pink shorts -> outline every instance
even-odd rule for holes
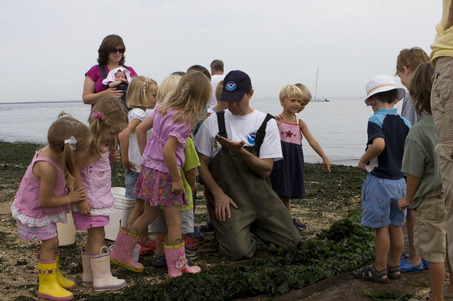
[[[100,216],[82,215],[77,212],[72,212],[74,223],[76,230],[85,230],[93,228],[102,227],[106,226],[109,222],[109,216]]]
[[[16,222],[18,229],[20,239],[28,241],[32,241],[35,239],[42,241],[45,241],[53,238],[57,236],[58,235],[57,230],[57,225],[54,223],[41,227],[30,227],[22,223],[18,220],[16,218]]]

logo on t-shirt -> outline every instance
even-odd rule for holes
[[[248,133],[246,137],[247,141],[247,145],[248,144],[252,146],[255,144],[256,132],[256,131],[251,131],[253,132]]]

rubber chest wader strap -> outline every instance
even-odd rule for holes
[[[228,138],[227,136],[225,122],[225,111],[221,111],[216,113],[217,117],[219,130],[218,135],[223,137]],[[224,147],[222,147],[222,151],[225,153],[229,152],[228,151],[228,148]]]
[[[255,141],[255,150],[258,157],[259,155],[260,148],[264,140],[265,135],[266,131],[265,131],[267,124],[267,123],[270,119],[274,118],[271,114],[267,114],[263,122],[258,130],[256,134]],[[225,116],[224,118],[225,112],[221,111],[216,113],[217,115],[219,131],[218,134],[223,137],[228,138],[227,136],[225,122]],[[228,152],[228,148],[222,148],[224,152]]]
[[[263,122],[258,130],[256,134],[255,141],[255,147],[256,155],[259,156],[260,148],[264,140],[265,134],[266,134],[266,130],[267,122],[274,117],[272,115],[268,113],[265,118]]]

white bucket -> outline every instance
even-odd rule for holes
[[[132,256],[134,261],[138,262],[139,258],[139,256],[140,248],[141,248],[139,244],[136,244],[135,248],[134,248]],[[112,252],[114,247],[114,245],[111,245],[109,248],[110,252]]]
[[[57,230],[59,242],[59,246],[64,246],[71,245],[75,243],[75,235],[76,231],[73,220],[72,213],[70,212],[66,215],[67,219],[67,223],[66,224],[62,223],[57,223]]]
[[[122,226],[126,226],[130,214],[135,206],[135,199],[130,199],[125,196],[125,188],[121,187],[112,187],[111,191],[115,199],[114,207],[115,207],[113,214],[108,218],[110,218],[109,223],[105,228],[105,238],[109,240],[115,241],[119,230],[120,222],[121,221]]]

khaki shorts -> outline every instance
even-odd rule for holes
[[[446,219],[447,211],[444,202],[442,193],[438,190],[426,196],[425,198],[415,210],[414,243],[417,255],[422,257],[429,262],[444,262],[446,254]]]

